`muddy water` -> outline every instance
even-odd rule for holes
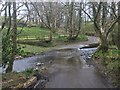
[[[74,49],[69,48],[65,49],[52,50],[48,52],[46,52],[36,56],[30,57],[25,58],[20,60],[16,60],[14,61],[13,70],[14,71],[18,72],[23,71],[26,69],[31,68],[35,68],[37,63],[40,62],[47,62],[57,60],[61,58],[61,57],[65,57],[65,58],[69,57],[70,59],[70,57],[75,55],[76,54],[76,50],[78,49]]]
[[[87,64],[85,60],[79,55],[81,51],[77,51],[75,55],[71,57],[61,57],[61,58],[54,61],[53,61],[51,65],[48,69],[48,70],[50,74],[50,80],[46,85],[45,87],[48,88],[109,88],[111,87],[106,80],[97,73],[92,65]]]
[[[88,38],[89,40],[85,42],[83,42],[76,44],[68,45],[59,47],[59,50],[52,50],[48,52],[44,53],[40,55],[27,58],[26,58],[19,60],[15,60],[14,63],[13,67],[13,71],[17,71],[18,72],[26,70],[24,69],[35,67],[35,66],[37,63],[38,62],[46,60],[50,61],[48,60],[53,60],[57,58],[55,57],[59,57],[57,56],[61,57],[61,55],[66,57],[67,56],[71,56],[75,55],[76,50],[80,48],[81,47],[82,47],[87,44],[94,43],[98,42],[98,38],[90,36],[88,36]],[[85,53],[80,54],[86,58],[86,56],[82,54],[84,54]],[[66,53],[65,51],[64,53],[64,48],[66,50],[67,49]],[[72,54],[68,52],[68,51],[72,52]],[[90,51],[92,50],[90,49],[89,49]],[[61,52],[59,52],[60,49]]]

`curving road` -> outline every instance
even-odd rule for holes
[[[68,45],[64,45],[60,47],[60,49],[63,48],[61,49],[66,48],[79,48],[85,46],[83,45],[87,45],[93,43],[98,43],[100,41],[98,37],[90,36],[86,36],[88,37],[88,41],[86,41],[78,43]]]

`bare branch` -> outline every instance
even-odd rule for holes
[[[114,20],[113,21],[113,22],[110,26],[106,34],[106,38],[112,30],[112,29],[117,22],[118,21],[118,17]]]
[[[16,34],[19,35],[23,30],[25,26],[23,25],[19,33]],[[29,14],[27,16],[27,21],[26,19],[25,24],[29,21],[28,20]]]
[[[47,28],[50,28],[43,20],[39,12],[37,7],[31,2],[31,3],[36,11],[41,20],[45,25]]]
[[[99,27],[98,24],[97,19],[101,9],[102,2],[100,2],[98,8],[97,12],[96,10],[96,15],[94,19],[94,24],[97,29],[96,32],[100,32],[99,33],[101,37],[101,32]]]
[[[85,14],[89,17],[89,20],[90,18],[92,22],[93,20],[89,14],[82,8],[81,8]]]
[[[117,16],[116,11],[118,10],[114,11],[116,10],[111,6],[108,6],[112,11],[115,17],[117,18]]]
[[[0,16],[2,12],[5,11],[6,7],[7,9],[7,3],[5,3],[2,7],[0,11]]]
[[[16,10],[17,10],[24,6],[24,2],[23,4],[16,8]]]

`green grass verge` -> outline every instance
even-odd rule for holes
[[[19,32],[18,38],[23,40],[24,39],[43,39],[48,38],[49,34],[49,30],[45,28],[35,27],[30,27],[32,28],[26,27],[25,26],[21,32],[21,29],[23,28],[19,27],[18,28],[18,34]],[[53,32],[53,38],[57,40],[66,40],[68,35],[66,34],[64,37],[63,34],[59,32],[55,32],[54,34]],[[83,39],[84,41],[84,38],[85,40],[84,35],[80,34],[82,35],[79,35],[79,39],[82,40]],[[87,31],[85,30],[83,29],[83,31]]]
[[[21,49],[25,51],[23,52],[27,52],[36,54],[40,54],[42,52],[47,51],[53,48],[51,47],[46,47],[36,46],[23,44],[19,44],[22,46],[20,47],[24,47]]]
[[[95,53],[94,57],[93,58],[94,62],[98,63],[98,67],[97,65],[96,67],[101,70],[98,70],[103,73],[106,73],[104,74],[112,80],[111,82],[114,83],[112,84],[117,86],[120,87],[120,58],[119,53],[120,51],[115,49],[109,49],[109,51],[105,53],[104,53],[100,51]]]
[[[23,28],[19,27],[17,28],[18,30],[18,34],[19,32],[18,39],[31,39],[29,38],[34,39],[44,39],[48,37],[49,35],[49,30],[45,28],[35,27],[29,27],[31,28],[27,27],[24,27],[22,31],[21,29]],[[57,35],[59,34],[54,33],[53,32],[53,37],[59,36]]]

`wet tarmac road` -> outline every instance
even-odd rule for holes
[[[65,57],[60,59],[61,60],[57,60],[53,62],[51,66],[50,66],[48,70],[51,75],[50,77],[50,81],[47,83],[45,87],[48,88],[111,88],[112,86],[96,71],[95,70],[93,66],[86,63],[86,62],[82,57],[76,56],[74,57],[65,59]]]

